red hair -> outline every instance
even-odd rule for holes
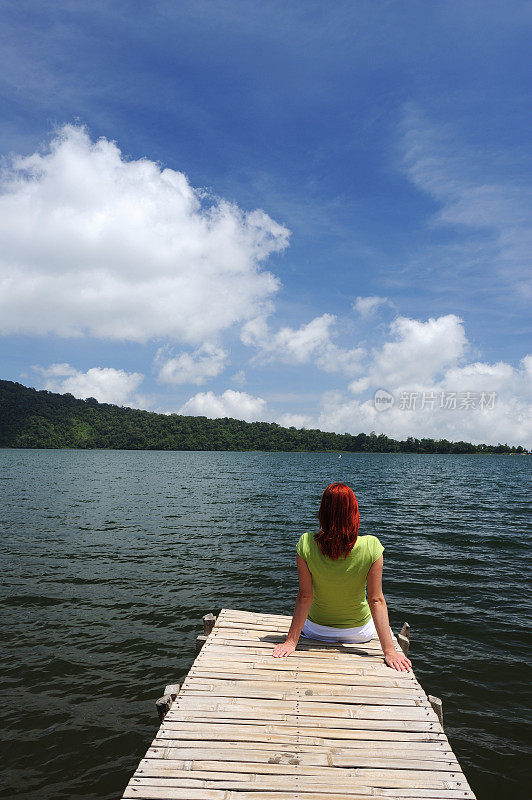
[[[351,488],[341,483],[333,483],[328,486],[323,493],[318,514],[321,529],[319,533],[314,537],[324,555],[332,559],[348,556],[357,540],[360,523],[359,511],[357,498]]]

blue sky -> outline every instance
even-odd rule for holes
[[[530,329],[531,175],[530,38],[531,2],[351,2],[13,3],[1,2],[0,145],[4,168],[0,201],[0,287],[1,377],[32,385],[156,410],[234,416],[330,429],[532,444]],[[474,407],[441,408],[422,398],[470,392]],[[389,390],[395,403],[383,413],[374,407],[376,389]],[[484,407],[482,392],[497,396]]]

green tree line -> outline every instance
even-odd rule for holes
[[[59,394],[27,387],[11,381],[0,381],[0,448],[57,448],[155,450],[315,451],[437,453],[489,453],[522,454],[527,452],[524,448],[502,444],[492,445],[409,437],[401,442],[380,434],[338,434],[306,429],[286,428],[275,423],[257,422],[250,423],[230,418],[214,419],[173,414],[167,415],[97,402],[94,398],[76,399],[70,394]]]

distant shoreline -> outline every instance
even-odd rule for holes
[[[241,449],[225,450],[213,450],[138,448],[72,447],[38,447],[0,446],[0,451],[69,452],[133,452],[146,453],[150,452],[163,453],[236,453],[267,454],[322,455],[327,453],[341,455],[385,455],[389,456],[404,455],[445,456],[531,456],[532,452],[494,452],[490,451],[457,453],[434,452],[396,451],[367,451],[321,450],[248,450]]]
[[[382,433],[341,434],[312,429],[287,428],[271,422],[247,422],[231,418],[211,419],[207,417],[163,414],[98,402],[95,398],[79,399],[70,394],[61,394],[26,387],[18,383],[0,380],[0,448],[17,449],[163,451],[208,452],[280,452],[357,453],[466,454],[528,454],[527,448],[505,444],[475,444],[471,442],[409,437],[404,440],[395,440]]]

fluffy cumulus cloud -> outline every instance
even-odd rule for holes
[[[70,393],[78,398],[84,399],[92,396],[100,402],[120,405],[137,406],[142,404],[142,398],[137,397],[136,393],[144,378],[142,374],[135,372],[127,372],[121,369],[96,367],[91,368],[85,372],[76,369],[68,364],[53,364],[48,367],[33,367],[44,379],[44,388],[54,392],[65,393]]]
[[[243,326],[241,337],[244,344],[257,348],[256,363],[266,363],[277,362],[300,365],[311,363],[328,372],[343,372],[347,374],[355,374],[360,367],[360,362],[365,352],[363,348],[341,348],[333,341],[334,327],[336,323],[336,316],[326,313],[295,329],[287,326],[282,327],[276,332],[271,332],[265,319],[259,317],[251,320]]]
[[[229,389],[218,395],[211,391],[198,393],[189,399],[178,412],[187,415],[199,415],[214,418],[230,417],[251,422],[255,421],[276,422],[282,426],[302,428],[306,426],[310,419],[307,415],[294,413],[281,413],[272,408],[263,398],[254,396],[242,391],[235,391]]]
[[[198,345],[213,340],[221,332],[260,313],[279,286],[278,280],[262,267],[270,255],[287,247],[289,232],[261,210],[245,213],[236,206],[193,188],[184,174],[146,159],[127,160],[114,143],[103,138],[93,142],[84,127],[65,125],[46,149],[27,157],[15,157],[5,163],[0,186],[0,329],[2,333],[57,334],[61,336],[87,336],[142,342],[155,338]]]
[[[391,323],[389,331],[392,338],[373,353],[369,376],[373,383],[398,388],[405,386],[413,387],[429,382],[439,375],[447,368],[458,363],[466,349],[467,341],[462,320],[453,314],[435,318],[431,318],[425,322],[400,316]]]
[[[299,429],[308,427],[311,420],[310,416],[305,414],[289,413],[282,414],[275,414],[272,416],[272,420],[285,427],[294,427]]]
[[[210,344],[205,344],[192,353],[182,353],[176,356],[169,354],[168,348],[160,348],[156,355],[155,362],[158,369],[158,382],[168,384],[193,384],[200,385],[220,374],[224,369],[228,361],[228,352],[221,348]]]
[[[229,417],[247,421],[264,421],[270,419],[270,413],[267,409],[266,401],[260,397],[256,397],[244,392],[229,389],[218,395],[211,391],[198,393],[189,399],[179,410],[179,414],[205,416],[211,418],[218,418]]]

